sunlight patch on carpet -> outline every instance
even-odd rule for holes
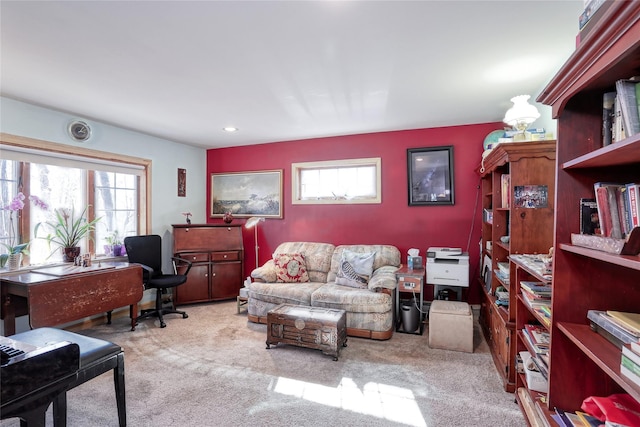
[[[287,378],[279,377],[273,388],[273,392],[295,397],[324,405],[380,418],[410,426],[421,427],[426,427],[426,423],[421,413],[412,391],[408,389],[372,382],[366,383],[361,390],[352,379],[343,377],[336,387],[326,386]]]

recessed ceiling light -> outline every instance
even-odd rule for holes
[[[238,131],[238,128],[234,127],[225,127],[222,129],[226,132],[234,132]]]

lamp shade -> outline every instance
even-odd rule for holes
[[[260,222],[266,221],[264,217],[251,217],[246,221],[245,226],[245,228],[249,229],[255,226]]]
[[[535,106],[528,103],[531,95],[519,95],[512,98],[513,106],[507,111],[503,120],[507,124],[515,128],[525,127],[532,123],[540,117],[540,114]]]

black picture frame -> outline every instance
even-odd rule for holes
[[[407,149],[408,195],[408,203],[411,206],[454,205],[454,179],[453,146],[432,147]]]

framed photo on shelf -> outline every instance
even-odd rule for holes
[[[519,208],[544,208],[548,207],[548,187],[545,185],[526,185],[522,186],[514,186],[514,207]]]
[[[239,218],[257,216],[268,218],[282,218],[282,170],[267,170],[265,171],[219,173],[212,173],[210,179],[211,208],[210,213],[210,218],[222,218],[226,212],[231,212],[233,216]]]
[[[409,206],[448,205],[454,205],[453,160],[453,146],[442,146],[438,147],[407,149],[408,187]]]

